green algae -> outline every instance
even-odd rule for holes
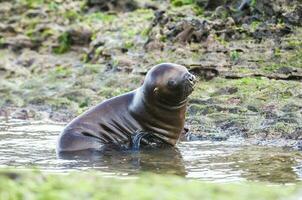
[[[181,6],[193,4],[195,3],[195,0],[172,0],[171,2],[173,6],[180,7]]]
[[[69,51],[71,45],[70,36],[67,32],[65,32],[61,34],[58,38],[59,46],[54,48],[53,51],[58,54],[61,54],[66,52]]]
[[[20,174],[12,172],[2,172],[0,180],[0,193],[1,199],[71,199],[139,199],[213,199],[234,200],[238,199],[242,200],[246,199],[271,200],[295,198],[299,191],[300,185],[267,185],[263,183],[251,183],[247,182],[223,184],[202,182],[191,180],[186,180],[182,178],[174,176],[161,176],[150,174],[146,174],[134,179],[127,179],[109,178],[103,177],[99,172],[81,173],[75,173],[68,175],[42,174],[38,172]],[[15,179],[8,177],[18,177]]]

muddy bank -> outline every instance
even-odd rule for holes
[[[0,3],[0,48],[0,115],[8,118],[33,119],[48,119],[66,122],[101,101],[139,87],[147,70],[153,65],[163,62],[173,62],[185,65],[200,78],[195,91],[189,102],[187,117],[187,124],[191,131],[191,137],[199,139],[241,137],[253,140],[261,144],[277,144],[283,146],[294,146],[301,149],[302,131],[302,49],[301,6],[300,1],[215,1],[211,4],[207,1],[188,2],[179,0],[171,1],[93,1],[25,1],[17,2],[13,1],[4,1]]]

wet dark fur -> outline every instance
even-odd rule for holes
[[[195,77],[189,73],[185,67],[179,65],[168,63],[154,66],[147,74],[143,84],[141,87],[133,91],[107,100],[94,107],[73,120],[66,127],[59,137],[57,148],[57,152],[72,151],[77,151],[87,149],[100,149],[105,144],[114,144],[123,148],[140,148],[141,145],[145,145],[165,143],[174,146],[178,140],[184,128],[185,115],[187,103],[187,98],[193,90],[193,86],[195,81]]]

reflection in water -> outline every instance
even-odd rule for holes
[[[178,149],[174,148],[162,149],[147,149],[139,151],[118,151],[111,148],[104,149],[102,152],[82,152],[82,155],[61,155],[57,159],[55,149],[57,136],[62,129],[64,125],[41,122],[13,121],[7,123],[0,120],[0,167],[14,166],[20,168],[36,166],[43,170],[48,171],[63,172],[75,170],[83,170],[92,169],[101,171],[106,175],[115,175],[122,176],[135,175],[141,172],[152,172],[164,174],[174,174],[202,180],[221,181],[253,180],[266,181],[281,183],[295,182],[301,180],[302,160],[301,152],[292,151],[280,148],[275,148],[243,145],[238,142],[225,141],[221,142],[200,141],[190,142],[183,142],[178,145]]]
[[[229,156],[223,158],[213,158],[211,161],[215,163],[219,161],[226,163],[230,163],[230,167],[237,171],[241,171],[241,176],[248,180],[265,181],[285,183],[291,181],[299,179],[299,176],[296,172],[295,166],[298,164],[297,159],[302,159],[301,154],[294,155],[294,152],[288,152],[283,150],[279,148],[264,148],[246,147],[244,151],[237,151]]]
[[[68,166],[75,169],[79,164],[78,162],[84,162],[96,168],[100,167],[100,170],[104,170],[104,166],[105,168],[113,172],[124,171],[120,169],[125,169],[125,173],[130,174],[128,175],[136,174],[139,172],[150,172],[164,174],[168,173],[183,176],[187,175],[184,167],[182,157],[178,149],[173,147],[165,149],[146,149],[139,151],[123,151],[110,147],[102,149],[102,151],[89,150],[83,151],[79,151],[75,153],[61,153],[58,157],[62,159],[71,160],[77,160],[77,163],[72,163]]]

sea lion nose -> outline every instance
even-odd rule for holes
[[[196,82],[196,78],[193,74],[189,73],[186,75],[186,78],[190,83],[195,84]]]
[[[189,74],[191,75],[189,79],[191,81],[195,83],[196,82],[196,78],[193,74]]]

